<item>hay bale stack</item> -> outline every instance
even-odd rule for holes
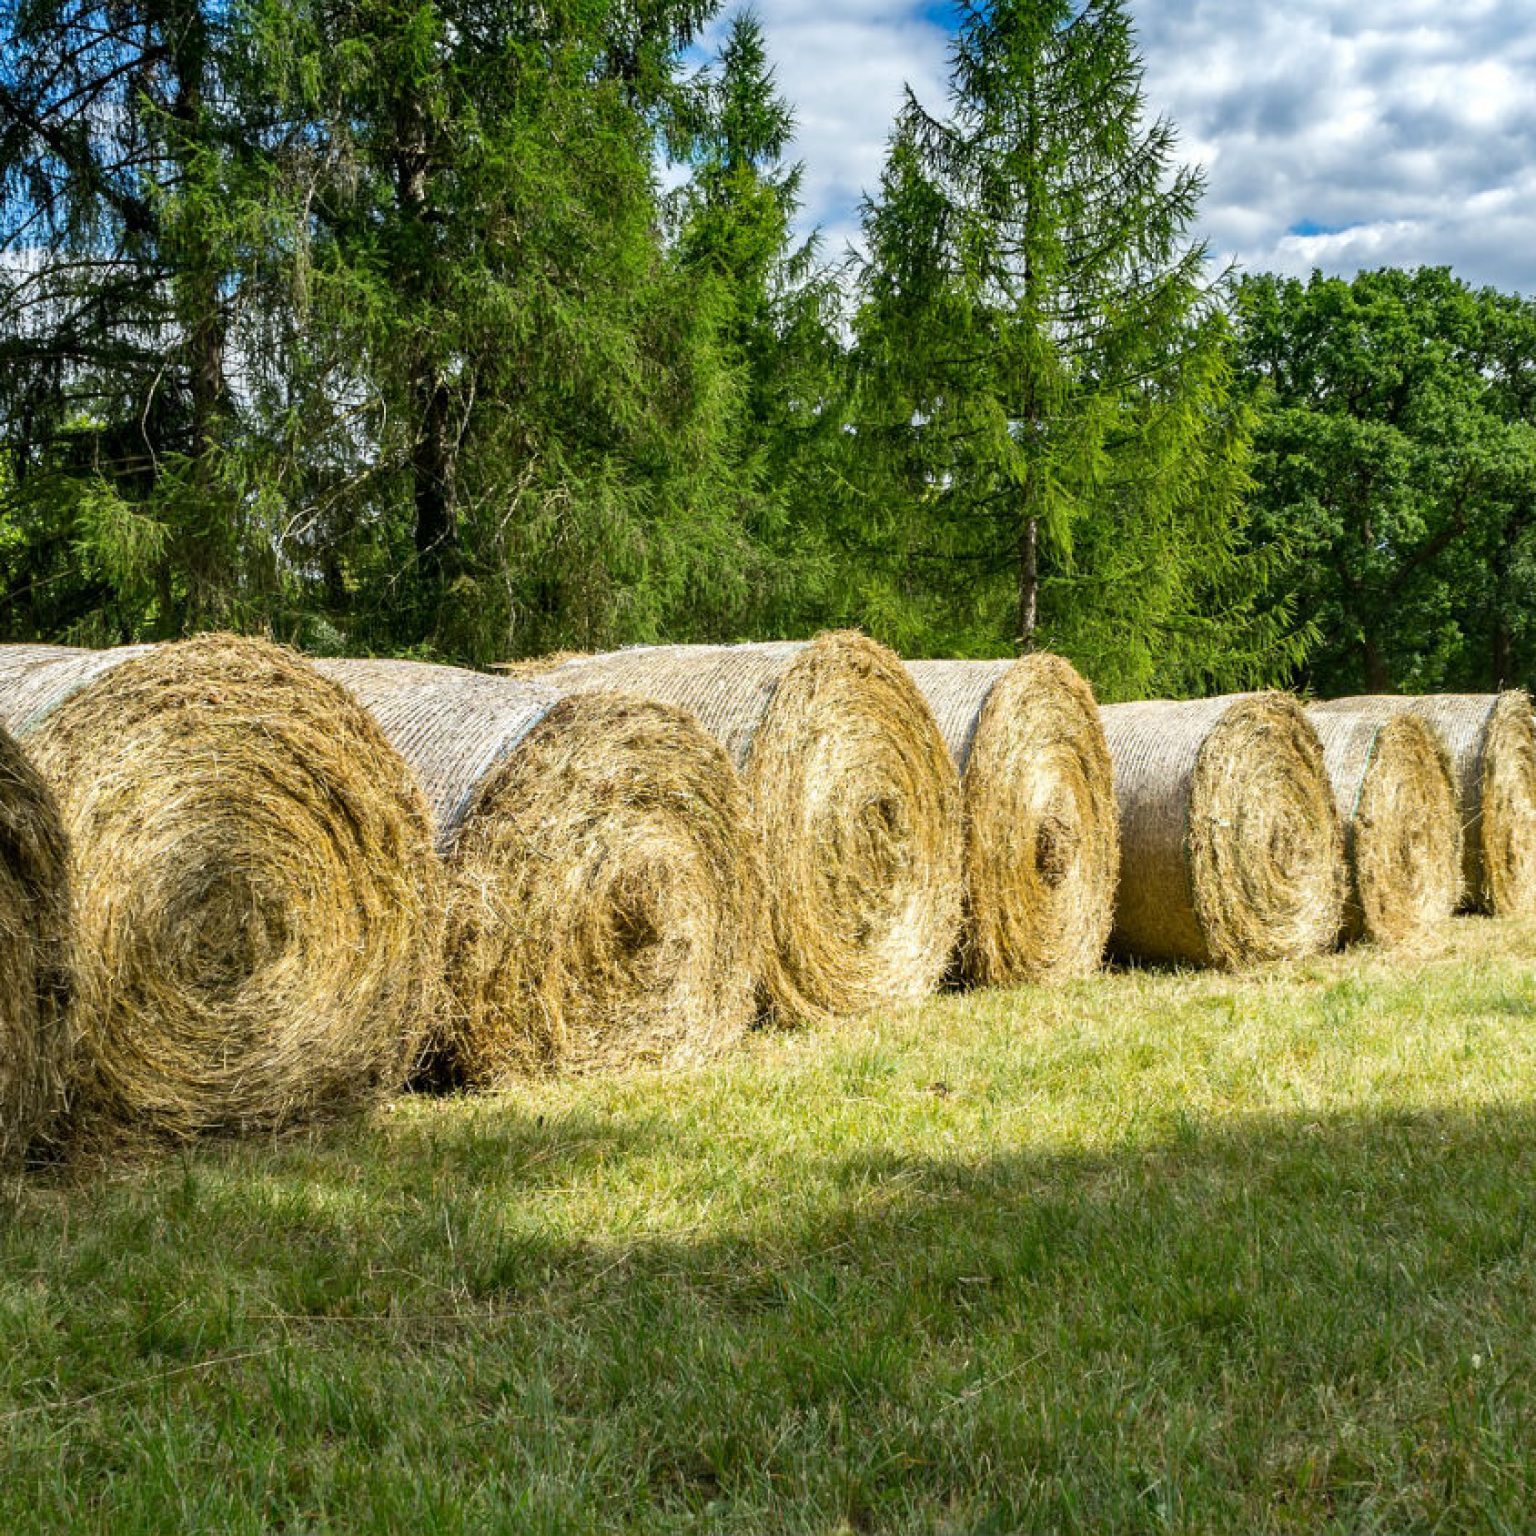
[[[674,1065],[703,1059],[739,1038],[752,1019],[765,930],[761,875],[744,790],[724,752],[685,711],[647,700],[608,694],[565,698],[549,687],[456,669],[402,661],[329,661],[316,664],[366,706],[418,776],[434,811],[450,882],[447,957],[449,1063],[464,1080],[480,1087],[535,1070],[587,1071],[643,1063]]]
[[[690,710],[724,748],[743,775],[756,822],[768,884],[771,951],[765,985],[774,1010],[786,1021],[849,1013],[925,995],[942,979],[958,931],[961,882],[961,826],[958,776],[929,709],[897,656],[859,634],[837,631],[810,641],[727,646],[662,646],[570,659],[543,675],[570,693],[617,688]]]
[[[76,1104],[83,1119],[181,1138],[212,1130],[274,1127],[397,1088],[413,1064],[436,999],[443,900],[428,811],[405,766],[366,714],[296,655],[263,642],[209,635],[177,644],[104,653],[0,647],[0,717],[18,733],[58,801],[72,849],[80,970]]]
[[[1119,850],[1111,765],[1096,702],[1089,684],[1063,659],[1042,653],[1012,661],[910,661],[908,669],[930,707],[962,777],[965,818],[965,920],[959,956],[961,974],[977,985],[1001,985],[1085,974],[1099,966],[1113,917]]]
[[[1454,770],[1443,743],[1429,722],[1407,711],[1364,711],[1326,703],[1309,706],[1308,714],[1324,747],[1324,760],[1344,830],[1349,886],[1344,915],[1344,936],[1394,946],[1421,945],[1456,908],[1462,884],[1461,830]]]
[[[1296,699],[1278,692],[1186,702],[1154,701],[1105,707],[1101,711],[1114,770],[1122,854],[1112,946],[1128,956],[1231,968],[1316,953],[1333,944],[1340,930],[1344,885],[1342,835],[1316,732]]]
[[[34,1140],[45,1134],[62,1106],[70,1046],[70,1001],[73,984],[73,942],[69,895],[67,845],[58,808],[50,791],[10,733],[0,728],[0,1168],[11,1169]]]
[[[1463,835],[1463,907],[1496,915],[1536,913],[1536,733],[1530,696],[1524,690],[1509,690],[1498,694],[1402,696],[1361,696],[1332,701],[1332,708],[1377,714],[1405,709],[1431,723],[1449,751],[1457,779]]]

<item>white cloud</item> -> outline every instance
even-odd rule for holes
[[[1133,5],[1145,57],[1148,107],[1179,125],[1183,155],[1205,166],[1209,185],[1200,225],[1216,253],[1255,269],[1354,271],[1359,265],[1445,263],[1472,280],[1536,293],[1536,5],[1525,0],[1295,0],[1141,0]],[[797,153],[806,162],[806,224],[821,224],[833,252],[856,233],[858,198],[876,185],[890,123],[906,81],[930,107],[943,104],[948,38],[942,4],[887,4],[872,0],[757,0],[782,89],[796,107],[800,125]]]
[[[1149,102],[1175,119],[1207,168],[1210,185],[1201,223],[1214,248],[1250,268],[1351,273],[1363,265],[1445,263],[1470,280],[1536,292],[1536,8],[1526,4],[1466,3],[1456,5],[1410,0],[1299,0],[1239,8],[1214,0],[1159,0],[1138,6]]]
[[[754,7],[763,25],[780,90],[794,106],[797,122],[796,156],[804,162],[805,227],[820,226],[827,254],[836,255],[857,235],[859,199],[877,187],[889,131],[908,83],[926,103],[937,104],[945,97],[947,34],[936,7],[885,4],[870,0],[760,0]],[[728,11],[705,45],[721,34]]]

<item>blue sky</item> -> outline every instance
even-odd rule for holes
[[[1149,110],[1171,117],[1180,130],[1183,157],[1203,165],[1209,181],[1200,227],[1216,254],[1255,270],[1351,272],[1384,264],[1447,263],[1468,279],[1536,294],[1536,0],[1285,0],[1131,0],[1145,62]],[[805,162],[806,223],[821,225],[831,252],[856,236],[858,198],[877,181],[890,121],[906,81],[930,107],[943,103],[949,10],[934,0],[756,0],[782,86],[800,119],[797,154]]]

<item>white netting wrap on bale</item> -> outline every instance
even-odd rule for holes
[[[1330,708],[1375,712],[1406,710],[1431,723],[1450,754],[1458,784],[1463,834],[1463,904],[1473,910],[1502,915],[1536,912],[1536,733],[1530,696],[1522,689],[1487,695],[1359,696],[1330,702]]]
[[[1112,922],[1120,854],[1111,764],[1096,703],[1087,682],[1062,658],[1038,653],[1015,661],[909,661],[908,668],[929,705],[962,776],[965,811],[965,920],[959,964],[966,979],[985,986],[1085,974],[1099,966]]]
[[[1340,930],[1344,884],[1342,835],[1316,732],[1295,698],[1269,692],[1188,702],[1158,701],[1106,706],[1101,711],[1114,770],[1121,834],[1121,870],[1112,947],[1129,956],[1232,968],[1319,952],[1334,942]]]
[[[1308,712],[1324,746],[1324,760],[1345,831],[1350,886],[1345,911],[1345,936],[1399,946],[1422,945],[1456,908],[1462,886],[1461,833],[1456,782],[1449,756],[1433,727],[1417,715],[1396,709],[1362,710],[1326,703],[1310,705]]]
[[[773,961],[766,976],[770,1002],[786,1020],[852,1012],[926,995],[944,974],[958,928],[961,886],[961,823],[958,775],[927,706],[898,657],[863,636],[839,631],[810,641],[730,646],[660,646],[569,659],[542,675],[565,690],[621,689],[691,711],[740,767],[753,809],[767,878]]]
[[[395,1089],[411,1069],[437,996],[442,901],[428,811],[402,762],[364,711],[293,653],[260,641],[209,635],[181,643],[97,653],[38,647],[0,647],[0,719],[17,731],[57,801],[71,848],[77,934],[79,1048],[72,1063],[73,1119],[184,1137],[203,1131],[277,1126]]]
[[[490,1085],[516,1074],[554,1070],[583,1071],[642,1064],[676,1065],[702,1059],[737,1039],[752,1019],[765,932],[761,874],[745,793],[725,753],[686,712],[651,700],[608,693],[566,697],[549,686],[422,663],[363,660],[318,663],[366,706],[416,773],[435,812],[450,884],[444,1045],[452,1066],[472,1085]]]

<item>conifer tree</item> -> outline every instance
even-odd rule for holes
[[[720,302],[711,289],[698,294],[661,239],[655,146],[687,101],[679,54],[705,10],[694,3],[482,6],[462,0],[312,0],[299,12],[304,24],[282,48],[298,110],[318,126],[306,150],[319,168],[308,262],[309,336],[324,338],[330,365],[318,370],[311,528],[336,565],[331,580],[343,621],[356,591],[373,594],[351,624],[355,643],[417,646],[465,659],[655,637],[687,617],[703,628],[738,610],[748,555],[741,494],[726,451],[737,387],[719,346]],[[323,413],[336,401],[353,405],[325,427]]]
[[[840,342],[841,298],[836,275],[821,264],[818,234],[796,241],[803,166],[787,159],[794,136],[794,111],[778,90],[761,24],[753,11],[733,16],[722,44],[717,73],[708,80],[699,103],[701,122],[689,144],[690,179],[672,201],[678,254],[688,273],[717,287],[723,310],[722,340],[743,392],[736,422],[738,471],[750,488],[749,515],[757,547],[752,596],[744,619],[750,632],[765,634],[814,628],[822,616],[817,599],[826,580],[825,551],[817,544],[819,498],[845,415],[845,355]]]
[[[1234,390],[1222,285],[1189,232],[1203,187],[1199,171],[1175,165],[1175,131],[1166,120],[1147,121],[1132,28],[1123,0],[962,0],[947,116],[933,116],[910,92],[893,134],[879,192],[867,203],[857,336],[861,377],[849,542],[864,573],[850,606],[907,647],[975,652],[1050,644],[1079,658],[1111,694],[1259,680],[1294,660],[1282,612],[1259,618],[1251,601],[1264,564],[1244,555],[1241,507],[1249,423]]]
[[[229,354],[240,283],[233,251],[244,210],[236,167],[249,160],[249,138],[225,87],[231,35],[227,11],[196,0],[21,0],[4,14],[7,41],[0,83],[0,365],[0,412],[11,462],[4,507],[19,536],[8,571],[7,628],[94,637],[176,633],[187,625],[230,620],[244,600],[242,568],[262,539],[247,526]]]

